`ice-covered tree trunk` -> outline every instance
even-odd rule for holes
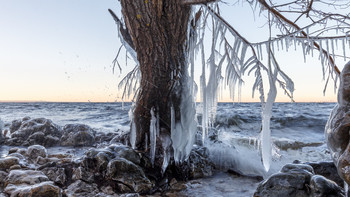
[[[170,141],[171,137],[180,137],[174,133],[170,132],[184,132],[175,125],[181,122],[181,116],[183,119],[184,114],[181,109],[186,101],[185,94],[190,92],[188,84],[187,57],[186,49],[188,25],[191,11],[191,1],[169,0],[121,0],[122,10],[126,26],[131,38],[134,50],[136,51],[141,73],[141,81],[133,117],[134,124],[131,125],[136,128],[135,148],[142,151],[150,152],[151,158],[156,166],[167,165],[169,155],[165,155],[167,147],[172,150]],[[190,119],[194,119],[194,113],[187,113]],[[180,143],[191,144],[185,140],[191,140],[186,138]],[[172,146],[177,145],[173,138]]]

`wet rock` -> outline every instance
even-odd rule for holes
[[[25,197],[25,196],[32,197],[61,197],[62,195],[61,189],[53,184],[52,182],[43,182],[38,184],[30,185],[10,185],[5,188],[5,192],[10,195],[12,196]]]
[[[15,157],[21,160],[25,160],[25,158],[22,154],[18,153],[14,152],[16,153],[12,153],[7,156],[10,157]]]
[[[317,163],[306,163],[311,166],[312,166],[315,172],[315,174],[324,176],[326,178],[335,182],[340,186],[343,187],[344,182],[340,177],[337,172],[337,169],[334,163],[332,162],[319,162]]]
[[[350,184],[350,137],[349,133],[350,127],[350,61],[344,67],[340,75],[340,84],[338,92],[338,103],[332,111],[328,121],[326,125],[325,130],[327,144],[334,162],[336,164],[337,170],[341,178],[347,182],[347,184]]]
[[[254,192],[254,197],[270,197],[291,196],[306,197],[310,196],[308,195],[306,186],[309,182],[309,178],[312,177],[306,172],[302,172],[301,174],[295,173],[278,173],[273,175],[266,180],[259,184],[257,189],[255,193]]]
[[[49,167],[47,168],[41,169],[41,170],[49,179],[50,180],[57,184],[61,185],[65,185],[67,178],[65,171],[65,168]]]
[[[122,145],[118,144],[120,145],[111,145],[109,148],[110,150],[116,154],[116,156],[118,156],[122,158],[126,159],[134,163],[135,164],[139,165],[141,160],[141,156],[134,150],[128,146]]]
[[[51,120],[43,118],[32,119],[28,118],[25,118],[21,120],[16,120],[12,122],[11,127],[10,125],[11,138],[7,139],[5,143],[12,146],[17,146],[21,145],[23,146],[38,145],[42,145],[46,147],[57,145],[62,134],[62,131],[60,127],[52,122]]]
[[[117,132],[110,141],[110,145],[111,144],[121,143],[126,145],[130,145],[129,138],[130,140],[130,133],[131,132],[127,131],[118,130]]]
[[[195,148],[195,149],[191,151],[189,158],[189,164],[190,168],[189,173],[189,178],[192,179],[200,178],[208,176],[211,176],[213,173],[214,165],[211,161],[210,163],[209,154],[209,150],[205,147],[201,147],[199,148]]]
[[[110,161],[107,167],[107,171],[106,176],[112,180],[116,181],[120,183],[121,183],[119,188],[123,193],[128,192],[134,192],[141,193],[150,191],[153,185],[150,181],[145,175],[143,171],[140,167],[136,165],[132,162],[123,158],[117,158]]]
[[[3,187],[4,183],[5,183],[5,179],[8,175],[8,173],[4,171],[0,171],[0,188]]]
[[[12,170],[21,169],[21,166],[19,165],[15,165],[11,166],[9,170],[12,171]]]
[[[288,164],[283,167],[279,173],[274,174],[264,181],[259,184],[257,189],[255,193],[254,192],[254,197],[268,197],[289,196],[308,197],[306,196],[319,197],[324,197],[337,196],[342,197],[344,193],[342,189],[333,181],[329,180],[324,177],[320,175],[315,175],[314,170],[310,165],[304,164]]]
[[[19,159],[16,157],[8,157],[4,158],[1,158],[0,161],[0,169],[4,170],[8,170],[11,166],[19,164]]]
[[[62,146],[92,146],[95,142],[95,137],[96,131],[91,128],[87,125],[81,124],[69,124],[64,126],[63,131],[63,136],[62,136],[60,141]]]
[[[11,170],[5,181],[5,187],[8,185],[16,185],[25,184],[32,185],[43,182],[49,181],[48,177],[42,172],[41,171],[27,170]]]
[[[27,152],[28,159],[33,160],[31,161],[36,161],[38,157],[46,158],[47,156],[47,152],[46,148],[40,145],[31,145],[33,146],[29,146]]]
[[[337,185],[334,181],[329,180],[324,177],[320,175],[313,175],[310,182],[311,194],[310,196],[315,197],[338,197],[345,196],[344,193],[344,192],[341,187]]]
[[[65,195],[67,195],[67,197],[75,197],[79,196],[90,197],[95,197],[99,192],[98,188],[96,184],[88,184],[80,180],[79,180],[66,187],[68,188],[64,190]]]

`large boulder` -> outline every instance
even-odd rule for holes
[[[153,186],[151,182],[145,175],[141,167],[136,165],[132,162],[123,158],[115,158],[108,163],[106,176],[110,179],[119,183],[119,189],[123,192],[135,192],[140,193],[147,192],[151,190]]]
[[[13,196],[30,196],[35,197],[35,196],[39,197],[43,196],[48,197],[58,197],[62,196],[61,189],[53,184],[53,182],[50,182],[48,178],[44,173],[40,171],[28,170],[12,170],[8,175],[5,180],[4,186],[6,186],[4,190],[8,195]]]
[[[287,196],[310,197],[308,196],[317,197],[329,197],[331,196],[335,197],[337,196],[341,197],[344,195],[344,191],[335,182],[331,181],[320,175],[315,175],[314,170],[310,165],[304,164],[287,164],[282,168],[280,172],[272,175],[267,179],[259,184],[253,197],[272,197]]]
[[[47,156],[47,152],[46,148],[40,145],[31,145],[33,146],[29,146],[27,150],[27,155],[28,159],[33,160],[31,161],[35,161],[39,158],[38,157],[46,158]]]
[[[96,131],[91,128],[87,125],[81,124],[68,124],[64,126],[63,130],[63,134],[60,141],[62,146],[91,146],[95,143],[95,139]]]
[[[31,118],[27,117],[21,120],[17,120],[13,121],[10,127],[11,138],[7,139],[5,143],[12,146],[19,146],[42,145],[46,147],[57,145],[62,134],[62,131],[60,127],[52,122],[51,120],[43,118],[29,119]]]
[[[60,188],[56,186],[51,182],[43,182],[38,184],[30,185],[10,185],[5,188],[5,192],[11,196],[26,197],[62,197],[62,193]]]
[[[0,170],[9,170],[10,167],[15,165],[19,164],[19,159],[16,157],[4,157],[6,158],[1,158],[0,161]]]
[[[205,147],[199,147],[201,148],[196,148],[193,150],[191,152],[189,156],[189,178],[191,179],[195,179],[210,176],[213,174],[214,164],[210,161],[209,156],[209,150]]]
[[[68,197],[76,197],[80,196],[89,197],[95,197],[99,192],[99,190],[97,184],[90,184],[83,182],[85,181],[78,180],[77,181],[68,186],[67,189],[64,190],[64,194]]]
[[[49,181],[48,177],[42,172],[41,171],[27,170],[11,170],[5,181],[5,187],[8,185],[16,185],[25,184],[32,185],[43,182],[48,181]]]
[[[340,86],[338,92],[338,102],[331,114],[325,128],[325,132],[326,136],[327,144],[334,162],[337,168],[338,173],[343,180],[350,184],[350,136],[349,132],[350,128],[350,61],[344,67],[340,75]]]

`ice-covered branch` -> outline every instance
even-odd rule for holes
[[[204,4],[211,3],[219,0],[182,0],[181,4],[182,3],[184,5],[189,5]]]
[[[276,17],[280,19],[286,23],[300,32],[304,37],[308,37],[308,34],[304,31],[300,30],[303,28],[301,28],[295,23],[284,16],[279,12],[268,4],[265,0],[258,0],[259,3],[266,9],[270,12]],[[338,68],[335,64],[333,57],[330,56],[328,51],[325,51],[327,50],[321,48],[319,44],[315,42],[312,42],[312,43],[316,48],[318,50],[322,53],[327,56],[327,60],[328,59],[330,64],[334,69],[334,70],[338,75],[340,74],[340,70]]]
[[[118,25],[119,26],[119,30],[125,42],[127,42],[132,49],[135,49],[130,35],[127,29],[125,28],[123,28],[123,26],[121,22],[121,21],[111,9],[108,9],[109,12],[115,21]]]

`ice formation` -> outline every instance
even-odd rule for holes
[[[130,143],[132,148],[135,149],[136,147],[136,126],[134,120],[134,112],[133,112],[135,105],[134,107],[134,103],[133,103],[128,113],[130,122]]]
[[[181,96],[182,97],[180,107],[180,114],[181,112],[180,120],[175,120],[175,112],[173,107],[171,107],[171,135],[172,145],[174,152],[174,159],[176,163],[182,162],[187,159],[192,149],[194,143],[197,127],[197,123],[195,120],[195,116],[196,112],[194,98],[190,93],[190,89],[188,83],[187,84]]]
[[[152,107],[152,109],[150,111],[151,116],[150,125],[150,146],[151,162],[153,166],[154,164],[156,150],[156,147],[157,133],[159,133],[159,127],[157,123],[158,122],[156,116],[155,117],[154,107]]]

